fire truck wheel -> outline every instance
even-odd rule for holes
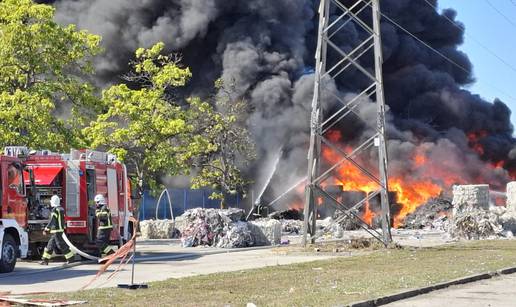
[[[18,245],[12,236],[5,233],[2,246],[2,252],[0,262],[0,273],[8,273],[13,271],[16,264],[17,258]]]

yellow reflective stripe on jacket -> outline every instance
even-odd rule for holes
[[[96,216],[99,220],[99,225],[98,229],[111,229],[113,228],[112,217],[111,219],[111,214],[108,210],[102,209],[96,211]],[[107,225],[100,225],[100,219],[101,217],[105,217],[107,220]]]
[[[64,218],[62,213],[61,215],[61,210],[60,210],[56,208],[52,211],[51,215],[51,219],[49,223],[45,228],[45,230],[50,232],[51,233],[59,233],[63,232],[66,227],[64,223]]]
[[[61,229],[61,232],[64,230],[61,225],[62,225],[61,220],[61,214],[59,210],[58,213],[59,211],[58,218],[58,226],[60,231]]]

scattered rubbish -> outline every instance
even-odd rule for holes
[[[25,306],[43,306],[47,307],[62,306],[66,306],[84,304],[88,301],[76,301],[62,300],[40,299],[33,299],[25,298],[18,296],[0,296],[0,302],[4,302],[10,305],[4,305],[9,306],[12,304],[21,304]]]
[[[302,221],[303,219],[303,213],[299,210],[295,209],[291,208],[293,209],[289,209],[282,211],[278,211],[271,213],[268,217],[272,219],[283,220],[297,220]]]
[[[302,234],[303,230],[303,221],[299,220],[287,219],[282,219],[278,220],[280,221],[282,229],[282,233],[289,234]]]
[[[471,207],[467,210],[457,211],[453,218],[450,230],[452,237],[457,238],[461,238],[469,240],[476,239],[474,240],[493,238],[498,236],[502,236],[503,228],[499,221],[499,216],[494,212],[477,208]]]
[[[426,203],[420,206],[413,212],[407,215],[404,221],[403,228],[412,229],[438,230],[443,231],[447,231],[449,224],[449,215],[451,215],[453,206],[450,200],[442,198],[432,198]]]
[[[226,209],[207,209],[197,208],[191,209],[178,218],[181,222],[182,235],[181,239],[183,247],[207,246],[211,246],[223,248],[237,248],[254,246],[259,245],[279,245],[281,242],[281,223],[277,220],[265,218],[249,222],[244,221],[244,210],[234,208]]]
[[[492,207],[488,210],[480,209],[482,208],[463,205],[454,208],[455,214],[453,217],[450,229],[452,237],[470,240],[477,239],[484,239],[500,237],[512,237],[514,232],[516,229],[516,215],[512,210],[508,210],[504,207]]]

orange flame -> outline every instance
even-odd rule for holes
[[[389,190],[397,193],[397,202],[402,206],[401,209],[394,218],[394,227],[399,227],[406,215],[414,211],[420,205],[428,201],[430,198],[438,196],[442,191],[441,187],[429,180],[419,180],[412,178],[391,177],[389,181]],[[366,193],[370,193],[379,189],[379,185],[350,162],[345,162],[338,167],[335,173],[335,177],[336,184],[342,185],[344,191],[362,191]],[[323,148],[322,152],[325,160],[331,163],[335,163],[340,160],[340,156],[329,148]],[[367,202],[362,218],[371,225],[374,215],[374,213]],[[427,158],[422,155],[416,155],[414,159],[416,165],[425,163]]]
[[[375,217],[375,213],[370,209],[370,206],[369,201],[366,201],[365,206],[365,210],[363,214],[362,218],[368,225],[372,225],[373,223],[373,218]]]
[[[389,172],[389,191],[396,193],[396,202],[400,207],[399,211],[392,218],[394,227],[401,226],[406,216],[431,199],[440,195],[444,189],[448,189],[454,184],[478,183],[486,182],[482,176],[472,177],[457,166],[457,161],[452,159],[448,160],[434,157],[426,148],[424,144],[415,148],[414,152],[401,173]],[[368,194],[377,191],[380,187],[378,183],[366,175],[355,165],[349,161],[345,161],[334,170],[332,180],[328,180],[322,185],[341,185],[344,191],[360,191]],[[469,146],[479,155],[483,155],[484,149],[480,141],[489,134],[485,131],[468,133],[467,138]],[[332,165],[341,161],[343,157],[340,153],[328,147],[322,147],[322,159]],[[341,131],[329,131],[326,135],[327,139],[338,146],[343,151],[349,154],[353,148],[339,143],[342,137]],[[491,170],[499,169],[503,170],[505,166],[505,161],[497,161],[490,163],[486,162],[479,165],[479,174],[487,174]],[[368,201],[363,208],[362,218],[371,225],[376,215]],[[368,170],[378,169],[376,165],[370,165],[370,160],[359,156],[353,158],[357,163]],[[292,208],[302,208],[302,204],[292,204]],[[516,179],[516,169],[509,174]],[[319,197],[316,204],[320,205],[323,201]]]

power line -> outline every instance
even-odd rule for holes
[[[487,3],[492,8],[501,16],[509,23],[516,28],[516,23],[513,21],[506,15],[501,11],[494,5],[489,1],[491,0],[485,0]],[[515,3],[511,1],[513,4]]]
[[[419,38],[414,34],[409,31],[389,17],[382,12],[381,11],[381,15],[390,22],[409,35],[415,39],[426,47],[430,49],[435,53],[439,55],[447,61],[463,71],[469,74],[472,72],[465,68],[464,67],[448,57]]]
[[[441,15],[446,19],[454,26],[459,29],[464,31],[464,33],[467,37],[471,39],[486,51],[496,58],[502,63],[515,72],[516,72],[516,67],[515,67],[504,59],[474,37],[466,32],[463,27],[459,26],[456,22],[445,15]],[[436,10],[437,10],[437,7],[432,4],[429,0],[424,0],[429,6]],[[516,1],[516,0],[512,0],[512,1]]]
[[[422,40],[399,24],[388,16],[382,12],[380,12],[380,15],[407,34],[412,37],[420,43],[434,52],[450,63],[470,75],[472,72],[443,54],[443,53],[432,47],[427,43]],[[494,89],[503,94],[507,97],[515,101],[516,101],[516,98],[510,94],[490,83],[484,82],[487,85]]]

